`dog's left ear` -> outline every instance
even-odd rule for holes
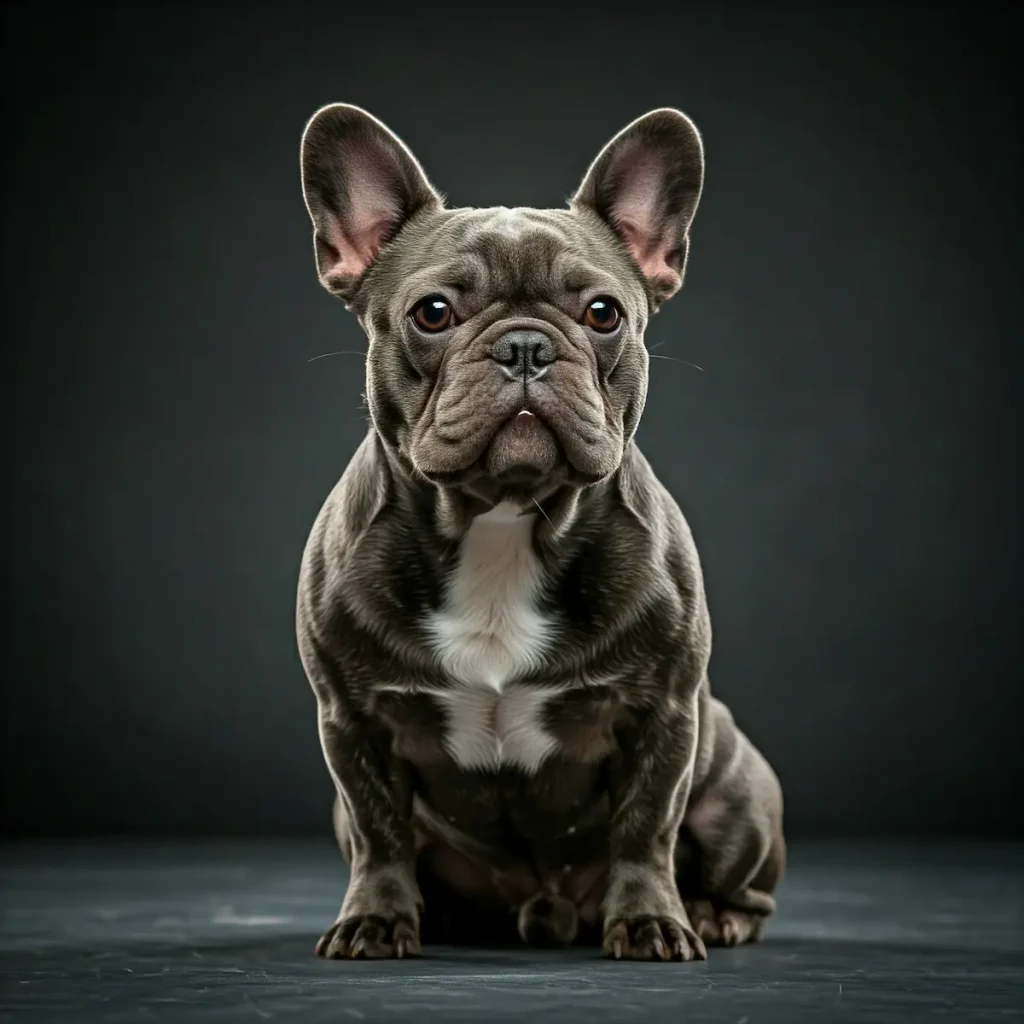
[[[380,121],[362,109],[348,104],[332,104],[317,111],[308,123],[301,141],[302,192],[314,227],[315,254],[320,282],[331,292],[348,301],[381,249],[409,219],[421,211],[443,209],[443,199],[432,187],[420,165],[404,143]]]
[[[689,248],[689,230],[701,196],[704,167],[703,144],[694,122],[678,110],[665,108],[652,111],[629,124],[607,144],[592,164],[571,203],[573,209],[591,209],[609,223],[625,243],[647,281],[655,307],[680,289]]]

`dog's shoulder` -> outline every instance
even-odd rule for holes
[[[618,515],[623,525],[630,520],[642,528],[640,535],[647,550],[646,557],[656,563],[675,566],[678,573],[689,579],[700,574],[700,563],[693,534],[678,501],[660,479],[651,465],[636,444],[631,444],[624,458],[622,467],[616,478]]]
[[[632,539],[625,552],[631,564],[645,567],[648,594],[672,595],[664,606],[671,609],[670,618],[698,637],[709,633],[710,626],[701,561],[692,531],[679,503],[659,477],[639,448],[633,444],[616,479],[621,534]],[[625,530],[625,523],[628,519],[641,528]]]
[[[307,557],[322,547],[329,547],[335,556],[351,550],[371,526],[385,506],[388,495],[388,482],[383,460],[375,434],[371,431],[366,436],[348,463],[344,471],[324,501],[311,531],[307,545]]]
[[[416,503],[417,495],[400,485],[376,432],[369,432],[322,506],[305,545],[299,581],[299,627],[318,624],[340,635],[362,630],[393,641],[424,608],[440,604],[443,576],[438,570],[447,549],[443,540],[429,524],[432,511]]]
[[[330,603],[354,585],[353,573],[359,574],[360,553],[365,540],[388,503],[388,481],[375,435],[370,431],[359,447],[322,505],[307,539],[301,563],[299,586],[300,612],[304,609],[307,615],[313,614],[320,600]]]

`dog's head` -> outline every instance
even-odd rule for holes
[[[505,209],[448,209],[404,144],[380,122],[359,108],[338,104],[319,109],[308,124],[300,147],[304,196],[314,227],[315,256],[321,283],[354,311],[368,336],[367,398],[375,429],[406,469],[442,487],[460,489],[487,502],[534,500],[565,484],[582,486],[613,475],[638,424],[647,393],[648,359],[642,336],[650,313],[681,286],[688,250],[690,227],[702,189],[703,153],[699,133],[686,115],[671,109],[655,110],[626,126],[598,155],[566,210]]]

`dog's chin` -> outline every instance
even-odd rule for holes
[[[510,502],[514,504],[528,504],[549,490],[553,479],[562,475],[564,458],[553,432],[538,416],[524,410],[512,417],[499,427],[480,460],[479,473],[471,489],[491,501]]]
[[[554,433],[538,416],[526,410],[522,410],[499,427],[485,453],[483,461],[483,468],[487,476],[499,483],[528,485],[542,481],[554,472],[562,457]]]

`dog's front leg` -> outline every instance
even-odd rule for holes
[[[412,790],[407,767],[392,754],[389,744],[372,726],[333,701],[320,701],[319,730],[323,752],[347,817],[351,878],[337,921],[324,933],[316,948],[317,954],[330,958],[379,958],[412,956],[420,954],[419,925],[422,901],[415,875],[415,846],[411,822]]]
[[[692,927],[675,881],[674,851],[692,780],[698,729],[696,698],[680,701],[669,696],[639,715],[635,725],[620,737],[620,749],[612,773],[609,883],[604,902],[604,952],[608,957],[645,960],[689,960],[706,958],[705,946]]]

